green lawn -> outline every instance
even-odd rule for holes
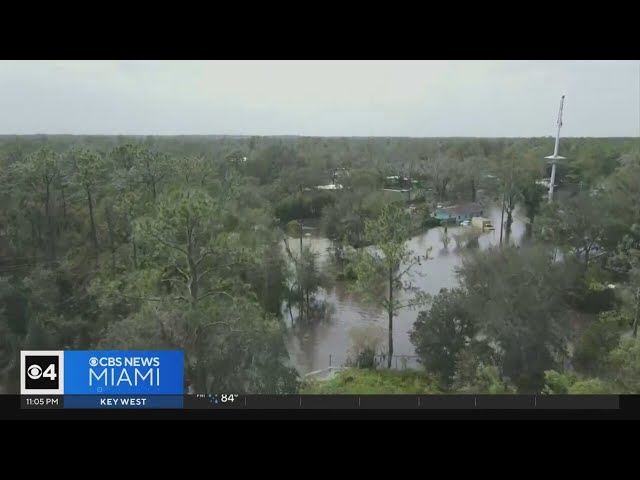
[[[401,371],[387,370],[346,369],[337,372],[335,377],[326,381],[314,381],[303,384],[300,393],[305,394],[425,394],[440,393],[434,381],[430,379],[425,372],[416,370],[405,370]]]

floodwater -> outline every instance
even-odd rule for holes
[[[386,351],[388,320],[384,312],[367,304],[350,291],[348,283],[339,282],[320,295],[331,305],[332,313],[328,319],[311,324],[289,325],[287,344],[292,364],[303,374],[333,366],[340,366],[348,359],[352,342],[352,331],[365,329],[381,338],[382,349]],[[454,269],[461,264],[461,253],[453,240],[445,250],[441,238],[443,227],[430,230],[409,240],[409,247],[417,254],[423,255],[431,248],[428,261],[414,267],[418,275],[413,276],[413,282],[425,292],[434,295],[442,288],[455,287],[458,283]],[[394,319],[393,331],[394,343],[394,356],[415,355],[415,350],[409,339],[409,333],[418,314],[418,310],[402,309]],[[485,213],[497,230],[482,233],[479,239],[479,249],[485,249],[499,244],[501,208],[493,208]],[[308,246],[319,254],[322,268],[327,268],[331,243],[328,239],[314,236],[304,236],[303,246]],[[520,213],[516,208],[509,243],[519,245],[524,236],[526,228]],[[448,227],[449,237],[469,230],[475,227]],[[289,238],[290,249],[295,253],[299,250],[299,238]],[[284,317],[289,324],[288,311]]]

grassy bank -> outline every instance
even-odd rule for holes
[[[334,378],[324,381],[313,381],[305,383],[302,387],[300,393],[305,394],[423,394],[440,393],[436,385],[425,372],[416,370],[405,370],[401,371],[387,370],[346,369],[338,372]]]

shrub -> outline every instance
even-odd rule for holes
[[[584,330],[578,339],[575,346],[573,357],[573,362],[576,368],[584,373],[593,374],[602,372],[606,365],[608,355],[618,344],[620,336],[628,320],[625,316],[615,311],[601,313],[598,318],[590,323]]]
[[[350,333],[352,345],[350,351],[350,355],[346,362],[347,366],[359,368],[374,369],[380,364],[381,358],[377,357],[383,344],[384,334],[383,330],[379,327],[354,327]]]
[[[441,222],[440,220],[433,217],[429,214],[426,215],[423,221],[423,227],[429,229],[441,226]]]

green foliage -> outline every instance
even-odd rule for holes
[[[365,234],[367,241],[376,246],[380,251],[382,255],[375,258],[387,269],[394,269],[399,267],[403,261],[407,260],[410,254],[405,244],[410,237],[411,233],[410,223],[411,224],[410,216],[400,208],[389,205],[383,208],[380,215],[377,219],[365,222]]]
[[[346,365],[352,367],[373,369],[377,368],[380,363],[377,352],[371,348],[365,348],[360,350],[357,355],[353,358],[347,360]]]
[[[571,388],[576,381],[576,376],[571,374],[566,374],[560,373],[554,370],[544,371],[545,384],[542,393],[549,394],[568,394]]]
[[[541,243],[544,242],[552,248],[557,248],[564,247],[564,243],[565,241],[562,236],[562,221],[558,203],[551,203],[543,206],[536,222],[534,226],[534,232],[536,237]]]
[[[493,365],[479,365],[473,380],[470,384],[464,385],[459,388],[461,393],[467,393],[490,394],[494,395],[503,394],[513,394],[518,392],[515,386],[501,376],[499,368]]]
[[[427,212],[423,218],[423,222],[422,224],[423,228],[429,229],[438,227],[441,225],[441,221],[438,219],[434,217],[427,211]]]
[[[116,168],[124,171],[128,171],[133,168],[137,157],[139,154],[139,147],[131,143],[127,143],[115,147],[110,153],[110,158]]]
[[[389,192],[373,191],[364,189],[355,192],[349,191],[332,192],[336,197],[336,203],[326,206],[322,212],[321,227],[325,236],[342,244],[358,248],[369,245],[370,241],[365,236],[365,224],[367,220],[372,220],[378,217],[384,205],[388,203],[383,194]]]
[[[568,327],[567,306],[562,293],[571,282],[563,266],[553,262],[545,250],[538,248],[514,248],[508,247],[483,254],[470,256],[465,259],[459,273],[461,284],[467,293],[465,297],[466,308],[475,316],[478,330],[494,348],[493,354],[502,376],[510,379],[521,393],[540,391],[544,384],[544,371],[553,368],[566,351],[566,331]]]
[[[568,300],[575,309],[582,312],[596,314],[613,309],[615,301],[615,290],[611,288],[607,284],[596,281],[591,281],[587,278],[581,276],[576,279],[576,283],[568,294]]]
[[[597,253],[602,246],[608,243],[608,234],[611,223],[610,217],[602,211],[597,199],[583,193],[566,201],[560,208],[557,203],[545,209],[543,214],[545,218],[541,220],[538,231],[543,239],[556,246],[564,247],[566,251],[572,254],[587,266],[592,259],[593,255]]]
[[[258,179],[261,184],[273,183],[281,174],[281,172],[285,171],[300,164],[297,152],[292,148],[279,143],[270,145],[260,150],[248,164],[246,168],[247,174]]]
[[[296,375],[288,367],[281,313],[284,301],[302,301],[308,317],[325,318],[330,310],[316,293],[324,283],[316,257],[305,252],[299,268],[287,269],[277,223],[300,218],[320,218],[321,231],[338,246],[370,247],[356,259],[347,254],[341,274],[357,283],[394,319],[398,309],[425,301],[411,278],[411,265],[418,257],[406,250],[405,239],[420,228],[436,226],[424,210],[426,202],[474,200],[475,195],[499,202],[506,193],[508,214],[517,203],[537,229],[534,241],[564,250],[559,267],[522,251],[522,262],[491,253],[462,280],[463,303],[481,340],[460,348],[456,355],[431,350],[449,391],[508,391],[514,383],[520,391],[538,390],[543,369],[558,368],[565,356],[567,318],[575,311],[604,312],[575,339],[571,363],[579,374],[598,375],[600,379],[576,379],[567,392],[636,390],[633,346],[619,340],[633,334],[639,306],[637,263],[640,233],[640,159],[634,139],[565,139],[567,161],[558,170],[559,182],[574,181],[584,193],[568,203],[559,199],[549,208],[534,181],[545,176],[543,158],[552,148],[552,139],[431,139],[184,136],[180,137],[34,136],[0,136],[0,384],[11,391],[18,389],[19,351],[25,348],[180,348],[188,354],[187,376],[200,391],[235,389],[256,392],[295,391]],[[403,175],[419,182],[410,194],[382,191],[385,176]],[[459,348],[443,313],[441,327],[424,313],[422,330],[447,337]],[[608,252],[605,271],[594,268],[604,262],[592,260],[596,243]],[[405,223],[404,208],[409,197],[420,212]],[[314,187],[336,180],[344,189],[320,192]],[[363,347],[360,365],[373,356]],[[613,303],[607,283],[616,284]],[[586,269],[568,257],[578,257]],[[294,282],[301,279],[303,295]],[[389,271],[393,300],[389,298]]]
[[[627,232],[621,240],[613,254],[609,259],[609,266],[621,274],[630,276],[632,280],[640,276],[640,223],[633,223],[629,228]]]
[[[275,213],[282,223],[286,223],[294,220],[301,219],[320,218],[324,209],[335,203],[337,195],[341,195],[341,191],[312,191],[308,192],[298,192],[288,196],[279,201],[275,207]]]
[[[640,339],[637,338],[623,337],[620,342],[619,346],[612,351],[610,355],[610,363],[615,375],[615,381],[620,385],[622,389],[619,393],[640,393]]]
[[[412,258],[412,253],[405,244],[411,234],[410,217],[399,208],[392,206],[385,206],[377,220],[367,221],[365,227],[365,240],[376,248],[363,250],[360,254],[356,266],[356,271],[358,278],[357,288],[363,293],[372,292],[371,287],[379,286],[380,279],[387,283],[391,278],[390,290],[396,291],[404,286],[401,282],[402,278],[393,273],[407,262],[418,263],[418,258]],[[382,301],[383,307],[389,311],[396,311],[400,300],[396,299],[386,299]]]
[[[243,275],[251,286],[253,291],[256,293],[258,301],[264,310],[274,316],[279,318],[282,314],[282,305],[287,293],[287,268],[286,263],[278,242],[273,241],[259,247],[257,255],[251,259],[251,263],[246,264],[246,270]]]
[[[110,349],[129,348],[181,348],[185,353],[185,378],[193,382],[196,393],[210,393],[223,390],[250,393],[294,393],[297,387],[296,373],[283,364],[287,355],[283,340],[283,326],[279,321],[263,315],[256,303],[237,298],[223,297],[216,302],[198,303],[193,309],[184,309],[167,299],[157,302],[148,302],[139,312],[128,318],[110,325],[99,345],[100,348]]]
[[[624,310],[632,319],[633,336],[636,338],[640,322],[640,218],[637,223],[633,223],[629,229],[628,233],[624,236],[613,255],[609,259],[609,265],[627,280],[626,284],[620,285],[619,294]]]
[[[377,190],[383,187],[383,182],[380,176],[369,169],[351,169],[346,177],[340,179],[340,183],[344,186],[344,188],[353,191],[362,191]]]
[[[133,175],[146,189],[153,202],[155,202],[161,188],[162,184],[173,171],[173,164],[169,156],[164,153],[143,149],[134,156]]]
[[[118,341],[130,332],[158,345],[173,345],[185,351],[186,378],[190,379],[198,392],[209,392],[227,388],[240,391],[277,393],[295,388],[295,375],[283,366],[286,356],[281,325],[276,319],[266,316],[259,305],[260,291],[265,305],[267,285],[262,293],[253,275],[253,295],[246,295],[247,274],[264,268],[257,264],[255,255],[238,243],[240,232],[230,233],[225,228],[225,212],[219,209],[222,198],[215,199],[199,189],[174,190],[159,202],[156,215],[139,221],[136,235],[145,251],[144,263],[162,273],[157,281],[167,286],[156,291],[153,303],[140,311],[140,321],[135,315],[111,326],[120,329],[106,336],[113,341]],[[279,293],[284,278],[274,279]],[[136,332],[147,321],[148,331]],[[130,322],[137,322],[135,328]],[[262,276],[268,282],[269,277]]]
[[[388,205],[383,208],[379,217],[375,220],[366,222],[365,229],[365,237],[369,243],[375,245],[375,249],[364,250],[360,253],[355,268],[357,279],[354,287],[386,312],[389,320],[389,338],[388,365],[390,369],[393,356],[393,332],[392,321],[400,309],[409,307],[414,308],[424,304],[427,299],[426,295],[411,283],[411,268],[428,258],[428,251],[426,256],[415,256],[406,243],[411,234],[411,218],[403,209],[393,205]],[[386,295],[380,295],[380,287],[385,284]],[[399,296],[402,291],[403,297]]]
[[[563,374],[553,370],[545,372],[545,386],[542,393],[547,394],[553,394],[560,395],[573,394],[577,395],[584,394],[610,394],[617,393],[613,385],[598,378],[591,378],[579,379],[576,375],[570,374]]]
[[[613,385],[598,378],[593,378],[584,380],[578,381],[572,385],[568,393],[577,395],[584,394],[589,394],[594,395],[599,394],[603,395],[619,393]]]
[[[603,373],[607,365],[607,358],[609,354],[618,344],[621,334],[628,329],[629,321],[625,316],[616,311],[602,313],[585,328],[575,344],[573,356],[573,362],[576,368],[580,371],[591,375],[596,374]]]
[[[584,184],[588,186],[595,186],[604,178],[612,173],[619,163],[620,155],[619,151],[611,141],[605,142],[599,142],[595,139],[581,139],[580,152],[576,152],[578,146],[574,144],[567,142],[570,153],[567,154],[569,159],[569,173]]]
[[[299,261],[299,271],[297,276],[299,284],[305,292],[314,292],[325,283],[326,280],[324,275],[320,271],[318,264],[318,260],[319,254],[308,247],[305,247],[302,252],[301,261]]]
[[[4,320],[4,325],[8,334],[20,336],[26,335],[28,327],[28,307],[29,297],[23,286],[23,282],[13,282],[8,278],[4,277],[0,279],[0,305],[2,305],[2,316]]]
[[[545,192],[545,188],[537,184],[532,179],[520,186],[521,190],[520,190],[522,202],[525,210],[525,214],[529,221],[529,224],[533,224],[536,217],[542,208],[542,202]]]
[[[70,154],[74,167],[73,176],[73,181],[85,190],[89,191],[98,185],[104,178],[107,166],[104,161],[103,157],[99,154],[90,150],[85,149],[72,151]]]
[[[341,267],[341,270],[337,272],[336,276],[337,280],[344,280],[348,281],[353,282],[357,280],[356,264],[348,260],[338,260]]]
[[[424,372],[412,370],[397,371],[391,370],[345,369],[337,372],[334,378],[324,381],[309,381],[302,385],[300,393],[305,394],[433,394],[440,393],[436,384]]]
[[[384,342],[384,331],[375,327],[355,327],[350,332],[351,342],[350,355],[345,365],[353,367],[373,369],[377,368],[380,362],[380,356]]]
[[[614,224],[609,227],[616,231],[609,232],[617,244],[632,225],[640,223],[640,153],[636,147],[635,152],[625,154],[620,157],[619,166],[609,179],[600,185],[604,191],[604,201],[611,220],[615,220]]]
[[[416,347],[416,351],[426,369],[438,376],[443,385],[450,386],[453,382],[459,364],[461,352],[466,348],[470,348],[476,334],[473,316],[466,308],[465,301],[465,292],[460,289],[447,290],[443,289],[434,298],[429,310],[420,312],[414,324],[410,337],[412,342]]]

